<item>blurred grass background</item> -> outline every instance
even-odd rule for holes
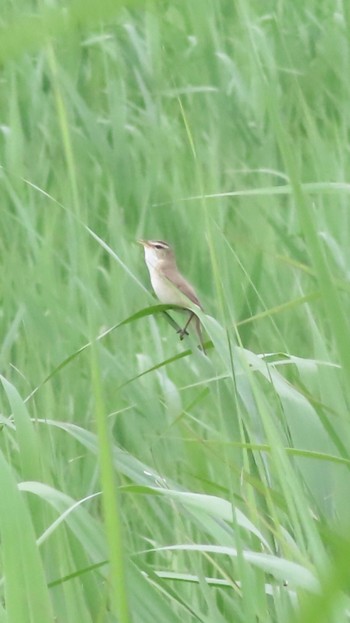
[[[144,3],[39,2],[3,0],[0,43],[1,348],[0,525],[0,623],[81,622],[311,622],[341,623],[349,620],[350,431],[349,232],[349,7],[344,1],[292,2],[204,0]],[[175,246],[181,269],[196,286],[207,315],[202,319],[213,346],[205,358],[191,339],[183,343],[154,306],[142,251],[135,243],[137,237],[166,239]]]

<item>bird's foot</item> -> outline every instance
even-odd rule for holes
[[[183,340],[186,335],[189,335],[188,331],[185,330],[187,329],[180,329],[177,331],[177,335],[178,333],[180,337],[180,340]]]

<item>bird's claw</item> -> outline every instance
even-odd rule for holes
[[[182,329],[180,329],[177,331],[177,335],[178,333],[180,337],[180,340],[183,340],[186,335],[190,335],[189,334],[186,330]]]

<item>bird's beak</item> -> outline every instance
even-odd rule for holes
[[[136,241],[143,246],[149,246],[149,244],[147,240],[139,239]]]

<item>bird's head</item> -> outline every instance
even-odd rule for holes
[[[159,240],[145,240],[141,239],[137,241],[144,247],[145,252],[145,256],[146,262],[154,266],[155,266],[159,263],[171,262],[174,261],[174,253],[172,248],[167,242]]]

